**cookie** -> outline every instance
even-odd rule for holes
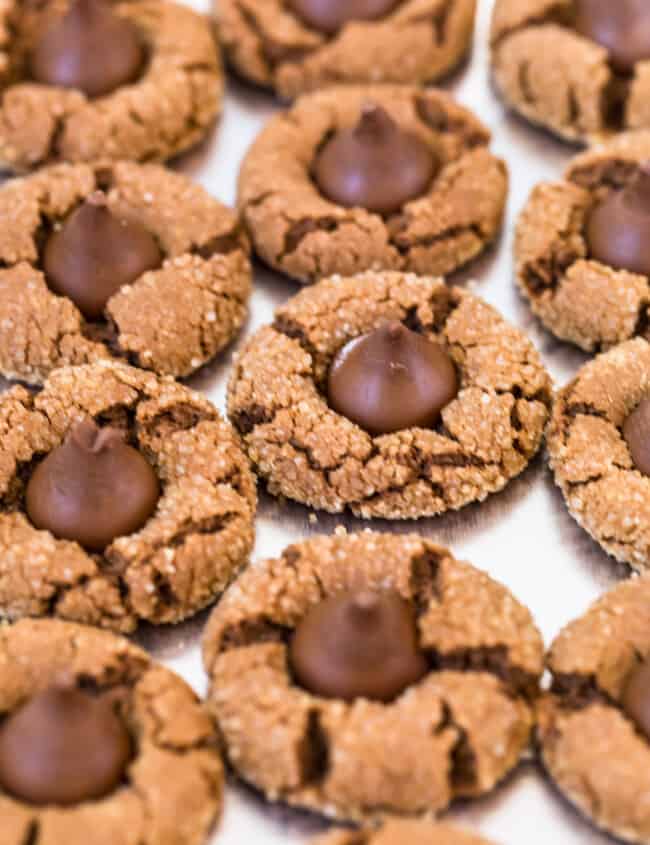
[[[211,681],[208,703],[225,741],[228,759],[237,774],[272,800],[309,808],[330,816],[350,819],[441,810],[456,796],[474,797],[490,791],[516,763],[527,743],[532,721],[530,698],[535,695],[543,660],[543,644],[529,613],[507,589],[473,567],[455,560],[449,551],[417,536],[365,532],[351,535],[321,536],[287,547],[280,557],[249,568],[228,590],[211,616],[204,636],[204,662]],[[316,694],[314,680],[338,677],[350,692],[383,681],[386,673],[402,672],[401,693],[395,685],[392,699]],[[402,661],[414,646],[425,666],[408,685]],[[312,653],[305,654],[305,639],[314,623],[329,629],[330,635],[311,641]],[[298,681],[295,672],[306,660],[316,676]],[[357,596],[351,606],[340,607],[350,594]]]
[[[638,705],[647,706],[647,662],[650,652],[650,580],[644,576],[620,584],[608,592],[581,617],[565,627],[551,646],[547,663],[553,677],[552,689],[540,701],[538,731],[542,758],[548,772],[564,795],[596,825],[625,840],[650,843],[650,812],[646,797],[648,793],[646,761],[650,758],[650,741]]]
[[[429,824],[421,822],[391,819],[378,829],[369,828],[357,830],[337,830],[315,838],[309,845],[403,845],[407,843],[411,845],[491,845],[485,839],[467,831],[448,824]]]
[[[567,169],[564,180],[536,185],[518,221],[515,242],[515,253],[518,285],[534,312],[554,335],[587,351],[595,351],[612,346],[636,335],[646,336],[649,319],[650,293],[650,255],[643,256],[644,245],[650,240],[650,177],[645,166],[650,157],[650,130],[622,134],[606,144],[575,157]]]
[[[638,17],[649,14],[644,3],[596,4],[581,0],[496,0],[491,27],[491,64],[496,86],[507,104],[529,120],[572,142],[597,142],[622,130],[650,127],[650,109],[647,104],[650,86],[650,40],[636,57],[625,56],[630,65],[622,68],[617,60],[619,49],[631,44],[636,35],[650,32],[646,22],[639,22]]]
[[[449,273],[480,254],[495,237],[501,225],[507,191],[507,173],[504,163],[489,152],[489,131],[466,109],[441,92],[405,86],[373,85],[331,88],[300,98],[291,109],[272,118],[248,151],[240,172],[238,204],[258,255],[271,267],[306,284],[333,273],[350,274],[368,269],[388,269],[440,274]],[[334,158],[334,177],[345,171],[348,189],[359,182],[371,187],[381,181],[407,189],[411,171],[395,153],[395,135],[406,145],[431,158],[432,178],[397,209],[376,212],[359,205],[359,196],[350,195],[346,206],[335,192],[325,194],[315,181],[314,164],[327,164],[321,157],[331,141],[339,141],[329,158]],[[369,139],[364,153],[341,148],[341,136],[359,140],[359,133]]]
[[[10,0],[3,8],[0,19],[0,167],[20,173],[56,161],[82,162],[102,159],[165,160],[189,148],[205,136],[220,111],[223,83],[220,61],[208,20],[185,6],[158,0],[129,0],[107,3],[103,0],[73,0],[71,7],[62,0],[31,4]],[[115,62],[115,53],[125,39],[119,31],[107,45],[104,30],[112,33],[116,20],[129,28],[143,57],[126,82],[99,96],[79,90],[82,80],[65,78],[64,69],[80,68],[92,71],[103,54],[106,74]]]
[[[0,731],[0,810],[3,822],[3,845],[22,845],[30,841],[48,845],[98,843],[117,845],[199,845],[205,841],[222,804],[223,774],[213,723],[191,689],[178,676],[153,661],[143,650],[110,633],[58,620],[24,620],[0,630],[0,710],[4,716]]]
[[[501,489],[525,468],[540,447],[551,399],[551,382],[532,343],[484,301],[463,290],[446,286],[443,280],[406,274],[370,272],[347,278],[332,277],[302,291],[276,311],[274,324],[262,328],[247,341],[235,362],[229,386],[228,405],[230,419],[241,434],[257,474],[266,481],[270,492],[330,512],[352,511],[356,516],[401,519],[435,515],[480,500]],[[434,422],[376,436],[334,409],[328,392],[333,360],[355,340],[386,325],[388,320],[429,342],[447,359],[456,375],[456,387]],[[421,380],[397,379],[402,388],[397,403],[383,399],[391,396],[390,360],[384,374],[386,392],[378,394],[379,410],[409,405],[408,394],[421,389]],[[378,373],[371,360],[361,367],[357,379],[358,391],[375,390]],[[421,365],[406,359],[402,370]]]
[[[284,4],[278,0],[219,0],[215,7],[220,37],[227,60],[239,74],[254,83],[272,89],[282,98],[291,99],[303,93],[334,84],[383,82],[404,84],[429,82],[439,79],[455,68],[468,52],[473,31],[476,0],[427,0],[423,3],[410,0],[378,0],[349,4],[338,0],[324,8],[313,0],[297,0]]]
[[[650,566],[650,466],[644,459],[644,443],[647,436],[646,399],[650,392],[650,345],[643,338],[635,338],[620,345],[583,366],[575,378],[558,395],[547,434],[547,444],[556,482],[561,489],[571,515],[609,554],[641,572]]]
[[[12,620],[27,616],[54,616],[126,632],[133,630],[140,619],[155,623],[173,623],[190,616],[214,600],[246,562],[253,540],[255,484],[236,434],[204,397],[174,382],[116,362],[102,361],[92,365],[59,369],[49,377],[40,393],[33,395],[20,386],[12,388],[0,397],[0,616]],[[104,520],[121,506],[120,497],[134,495],[126,470],[116,479],[109,471],[117,449],[121,453],[128,445],[130,458],[146,459],[159,487],[137,520],[142,526],[129,534],[116,535],[98,551],[96,538],[74,533],[89,530],[88,520],[78,518],[97,501],[106,503],[95,519]],[[78,472],[78,465],[90,468],[87,475]],[[98,425],[101,434],[85,430]],[[96,530],[106,530],[100,521]]]
[[[214,357],[233,338],[245,318],[251,287],[251,272],[247,239],[240,231],[237,216],[184,176],[154,164],[120,163],[53,165],[26,177],[13,180],[0,187],[0,215],[5,222],[0,239],[0,368],[4,376],[39,385],[56,367],[89,363],[119,356],[133,364],[160,374],[187,376]],[[133,264],[134,252],[142,259]]]

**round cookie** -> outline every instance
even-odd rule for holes
[[[223,770],[213,723],[191,689],[178,676],[153,661],[143,650],[110,633],[58,620],[24,620],[0,630],[0,709],[4,719],[0,732],[0,747],[8,743],[8,735],[25,752],[4,763],[0,776],[0,805],[3,845],[20,845],[35,840],[43,845],[82,845],[91,841],[121,845],[169,845],[199,845],[205,841],[222,806]],[[76,725],[78,709],[65,703],[72,696],[86,702],[86,707],[106,706],[122,731],[126,730],[129,742],[128,762],[121,782],[97,798],[77,801],[66,806],[14,796],[6,789],[5,780],[30,770],[30,760],[42,759],[41,772],[31,769],[30,777],[43,779],[44,794],[58,786],[43,776],[44,766],[51,772],[68,769],[67,778],[80,777],[96,758],[105,733],[92,717],[85,723],[85,736],[94,738],[97,746],[87,745],[74,770],[70,770],[70,754],[62,760],[56,735],[48,742],[47,722],[62,729]],[[25,708],[54,695],[59,702],[45,711],[47,719],[30,724]],[[35,733],[45,741],[34,748]],[[17,715],[23,725],[15,725]]]
[[[338,830],[327,833],[312,840],[310,845],[491,845],[487,840],[475,834],[448,824],[433,824],[417,821],[390,819],[378,829],[370,828],[355,830]]]
[[[255,83],[272,89],[282,98],[291,99],[303,93],[333,84],[382,82],[403,84],[431,82],[442,77],[456,67],[469,50],[474,24],[476,0],[389,0],[349,4],[341,1],[330,3],[327,12],[339,18],[332,27],[320,19],[324,5],[308,0],[295,0],[286,4],[278,0],[219,0],[215,9],[220,37],[228,61],[239,74]]]
[[[646,797],[650,785],[647,762],[650,758],[650,739],[632,717],[627,700],[631,682],[650,657],[650,579],[645,575],[618,585],[603,596],[581,617],[565,627],[552,644],[548,657],[548,665],[553,677],[551,689],[540,701],[538,732],[542,759],[548,772],[564,795],[598,826],[623,839],[641,843],[650,843],[650,811]],[[646,708],[648,699],[646,683],[645,694]]]
[[[506,165],[488,151],[489,132],[471,113],[442,92],[405,86],[372,85],[331,88],[301,97],[290,110],[273,117],[247,152],[240,174],[238,204],[258,255],[270,266],[306,284],[333,273],[350,274],[371,268],[447,274],[479,255],[496,236],[502,220],[507,191]],[[314,182],[313,162],[334,133],[355,128],[369,105],[379,106],[400,130],[421,140],[435,159],[435,174],[426,193],[405,203],[400,211],[382,215],[359,207],[345,207],[327,199]],[[395,162],[395,156],[386,155],[386,167]]]
[[[231,420],[241,434],[257,474],[266,481],[270,492],[332,513],[350,509],[356,516],[401,519],[434,515],[478,501],[499,490],[524,469],[540,447],[551,399],[551,382],[531,342],[484,301],[463,290],[446,286],[443,280],[406,274],[369,272],[348,278],[332,277],[300,292],[277,310],[274,323],[261,329],[247,341],[235,362],[229,387],[228,406]],[[429,428],[409,428],[376,437],[332,409],[324,392],[331,363],[343,345],[389,321],[398,321],[428,340],[437,341],[453,361],[460,390],[443,409],[439,421]]]
[[[54,165],[0,187],[0,216],[5,221],[0,238],[0,369],[4,376],[39,385],[56,367],[86,363],[117,356],[143,368],[176,376],[187,376],[214,357],[233,338],[245,318],[251,287],[251,274],[247,239],[240,230],[237,215],[181,174],[169,171],[156,164],[117,163]],[[133,282],[120,288],[86,318],[69,297],[55,293],[58,273],[50,277],[50,271],[64,263],[51,246],[69,227],[71,220],[100,196],[119,235],[125,220],[151,239],[157,256],[149,271],[132,273]],[[80,266],[79,254],[89,239],[79,235],[76,250],[69,248],[68,264]],[[97,245],[110,252],[102,227],[98,229],[87,260],[93,259]],[[96,271],[87,273],[95,280],[107,262],[101,261]],[[128,244],[114,252],[130,255]],[[114,272],[106,274],[112,284]],[[97,282],[86,288],[95,291]]]
[[[95,364],[57,370],[48,378],[41,392],[35,395],[17,386],[0,396],[0,615],[6,619],[49,615],[126,632],[134,630],[139,620],[169,624],[189,617],[215,599],[246,562],[253,543],[253,523],[256,497],[254,480],[236,434],[204,397],[168,378],[163,379],[117,362],[102,361]],[[27,514],[33,511],[25,496],[36,469],[63,443],[80,421],[89,421],[120,431],[126,442],[146,459],[156,473],[161,493],[152,515],[136,532],[115,538],[102,551],[88,550],[77,542],[54,536],[49,530],[37,529]]]
[[[646,220],[650,234],[650,215],[643,209],[626,208],[634,198],[630,193],[638,190],[641,200],[650,199],[644,168],[650,157],[650,130],[622,134],[609,142],[575,157],[568,167],[562,181],[541,184],[535,187],[517,223],[515,250],[518,285],[535,313],[553,334],[588,351],[609,347],[636,335],[646,336],[650,313],[650,266],[644,265],[640,253],[648,238],[642,227]],[[619,255],[633,271],[609,264],[617,243],[627,246],[627,255]],[[604,230],[594,227],[595,212],[610,206]],[[625,229],[617,238],[616,230]]]
[[[211,616],[204,638],[204,662],[211,681],[208,703],[225,741],[229,761],[238,774],[272,800],[309,808],[337,818],[362,819],[393,813],[416,814],[443,809],[456,796],[474,797],[490,791],[516,763],[527,743],[532,723],[530,698],[535,695],[543,660],[543,644],[529,613],[507,589],[473,567],[455,560],[449,551],[417,536],[365,532],[351,535],[321,536],[288,547],[281,556],[247,569],[229,589]],[[430,667],[424,677],[387,703],[360,697],[351,701],[314,695],[297,684],[291,671],[291,641],[307,616],[326,599],[347,590],[396,591],[415,616],[418,644]]]
[[[575,142],[595,142],[622,130],[650,127],[650,60],[650,37],[646,38],[647,58],[624,70],[619,67],[606,48],[595,40],[594,13],[590,15],[586,6],[600,6],[599,26],[604,42],[617,30],[601,17],[611,10],[625,20],[625,15],[648,14],[644,1],[628,0],[624,3],[590,3],[585,0],[495,0],[491,31],[491,60],[494,80],[505,102],[530,121],[550,130],[564,139]],[[634,27],[632,32],[650,34],[648,20]],[[630,32],[619,41],[629,45]],[[580,15],[582,5],[588,14]]]
[[[207,132],[219,113],[223,87],[220,61],[209,21],[184,5],[157,0],[111,0],[109,8],[122,20],[131,22],[143,44],[144,62],[135,79],[102,96],[91,97],[74,88],[41,83],[33,80],[31,71],[32,55],[40,35],[59,22],[69,4],[63,0],[47,0],[43,3],[31,4],[10,0],[3,7],[0,19],[0,92],[0,165],[5,169],[22,172],[56,161],[84,162],[102,159],[166,160],[197,143]],[[78,38],[69,36],[69,42],[76,45]],[[82,59],[82,67],[90,64]],[[75,0],[87,4],[90,0]]]
[[[644,410],[644,401],[650,393],[650,344],[643,339],[636,338],[600,355],[582,367],[574,380],[561,391],[554,406],[547,434],[547,444],[556,482],[562,491],[571,515],[610,555],[640,571],[646,570],[650,565],[650,478],[643,469],[643,448],[648,436],[647,419],[638,419],[637,413]]]

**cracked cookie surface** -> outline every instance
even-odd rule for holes
[[[571,515],[608,553],[638,570],[645,571],[650,565],[650,478],[637,470],[621,429],[626,418],[650,392],[650,344],[643,339],[637,338],[621,344],[584,365],[573,380],[557,396],[547,434],[550,463]]]
[[[307,288],[277,310],[274,324],[262,328],[250,338],[237,358],[231,376],[228,400],[229,416],[240,433],[258,475],[266,481],[270,492],[332,513],[350,509],[356,516],[398,519],[434,515],[478,501],[499,490],[524,469],[540,447],[551,399],[551,382],[530,340],[484,301],[460,289],[447,287],[442,280],[405,274],[370,272],[347,278],[334,277]],[[329,367],[338,350],[347,342],[389,321],[396,320],[445,346],[455,364],[460,382],[460,393],[443,409],[440,423],[432,429],[414,428],[374,437],[329,407],[324,390]]]
[[[163,379],[116,362],[105,362],[56,370],[36,396],[17,386],[0,396],[0,616],[12,620],[27,616],[54,616],[126,632],[134,629],[140,619],[155,623],[173,623],[189,617],[215,599],[247,561],[253,541],[253,523],[256,500],[255,483],[237,436],[206,398],[168,378]],[[56,539],[50,532],[36,529],[26,517],[24,501],[25,486],[36,464],[61,443],[73,423],[87,417],[125,431],[127,441],[143,452],[157,473],[162,492],[155,512],[138,533],[116,538],[101,554],[91,554],[74,542]]]
[[[271,88],[282,98],[291,99],[303,93],[334,84],[374,82],[399,83],[403,84],[432,82],[453,70],[469,50],[474,24],[476,0],[403,0],[390,12],[378,21],[350,21],[333,35],[326,35],[310,27],[280,0],[219,0],[215,8],[220,38],[227,59],[237,72],[254,83]]]
[[[440,91],[419,89],[411,86],[371,85],[332,88],[301,97],[291,109],[272,118],[252,145],[243,162],[239,180],[238,204],[258,255],[272,267],[306,284],[333,273],[351,274],[368,269],[404,270],[421,273],[447,274],[480,254],[500,230],[507,192],[507,173],[504,163],[489,152],[489,131],[469,112]],[[441,165],[426,194],[405,204],[400,212],[384,217],[361,208],[344,208],[324,198],[309,175],[315,153],[330,133],[356,124],[363,104],[370,102],[381,105],[403,129],[418,135],[436,153]]]
[[[492,845],[488,841],[478,835],[448,824],[429,824],[424,822],[400,820],[389,820],[378,829],[338,830],[323,835],[312,840],[309,845]]]
[[[585,235],[585,223],[592,208],[610,193],[632,183],[644,163],[650,160],[650,130],[621,134],[611,141],[575,157],[568,167],[563,181],[542,183],[535,187],[518,220],[515,243],[517,281],[520,289],[543,324],[558,338],[569,341],[587,351],[610,347],[636,335],[650,336],[650,280],[647,276],[613,268],[591,258]]]
[[[143,35],[148,51],[148,62],[139,80],[106,96],[91,100],[79,91],[38,84],[26,78],[26,58],[36,35],[50,17],[61,13],[68,6],[64,0],[48,0],[44,3],[26,4],[10,0],[0,10],[0,166],[20,173],[56,161],[84,162],[99,159],[166,160],[192,146],[205,136],[220,111],[223,83],[220,60],[209,22],[201,15],[182,5],[158,0],[127,0],[113,3],[114,12],[134,23]]]
[[[115,356],[161,374],[187,376],[214,357],[232,339],[244,321],[251,288],[251,271],[246,237],[241,233],[237,215],[183,175],[157,165],[120,162],[50,166],[23,178],[13,180],[0,187],[0,216],[6,222],[0,237],[0,371],[4,376],[39,385],[56,367],[88,363]],[[88,323],[71,300],[57,295],[49,288],[42,267],[42,248],[49,234],[97,189],[104,189],[109,209],[119,218],[142,224],[156,239],[165,262],[119,290],[109,299],[102,320]]]
[[[637,730],[620,705],[624,684],[631,670],[650,656],[650,578],[645,575],[616,586],[595,603],[585,614],[565,627],[551,646],[547,664],[554,678],[551,691],[540,700],[538,731],[543,761],[549,773],[565,796],[598,826],[623,839],[645,843],[650,843],[649,767],[650,743]]]
[[[239,775],[265,793],[266,797],[346,819],[441,810],[456,796],[476,797],[490,790],[516,763],[527,742],[532,723],[531,708],[543,662],[543,643],[527,609],[504,587],[470,565],[455,560],[449,551],[417,536],[367,532],[351,535],[321,536],[287,547],[281,557],[252,566],[230,587],[211,616],[204,638],[204,662],[211,680],[208,702],[226,742],[228,759]],[[360,584],[371,589],[391,588],[415,604],[420,645],[432,665],[425,677],[388,704],[362,699],[347,702],[313,696],[294,683],[288,666],[287,640],[310,606],[345,589],[359,589]]]
[[[491,58],[493,75],[497,87],[506,103],[529,120],[572,142],[590,142],[599,141],[622,130],[650,127],[650,61],[638,62],[633,75],[628,78],[617,74],[610,64],[607,50],[575,30],[572,23],[575,12],[573,0],[495,0],[491,31]]]
[[[41,845],[85,845],[89,842],[109,845],[199,845],[204,842],[222,806],[223,770],[212,720],[191,689],[179,676],[154,662],[144,651],[114,634],[59,620],[24,620],[0,630],[0,712],[6,716],[32,696],[61,680],[98,695],[111,694],[131,736],[134,747],[125,782],[103,798],[68,807],[34,806],[12,798],[0,788],[3,845],[24,845],[29,842]]]

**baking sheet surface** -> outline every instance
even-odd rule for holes
[[[395,531],[420,531],[506,584],[531,609],[547,643],[567,621],[584,611],[590,602],[625,574],[570,518],[542,457],[538,457],[522,476],[482,504],[451,515],[410,524],[375,522],[373,528]],[[587,357],[546,335],[517,294],[513,280],[512,245],[514,221],[535,182],[557,178],[575,151],[505,112],[489,83],[487,41],[492,0],[481,0],[473,54],[467,64],[443,85],[477,113],[493,132],[493,150],[507,161],[511,182],[506,224],[502,238],[488,254],[452,279],[483,297],[531,336],[558,386],[568,381]],[[613,841],[598,833],[561,799],[532,761],[525,762],[489,798],[452,807],[449,816],[504,845],[587,845],[601,845]],[[267,118],[279,108],[270,95],[230,79],[222,123],[205,144],[175,164],[221,200],[233,205],[240,159]],[[276,845],[303,842],[326,826],[314,816],[267,805],[252,790],[231,782],[226,795],[224,816],[209,845]],[[370,524],[351,518],[320,514],[315,523],[308,509],[294,504],[281,504],[261,492],[254,560],[277,555],[286,545],[317,532],[331,532],[341,524],[354,531]],[[222,410],[232,355],[243,338],[271,319],[273,309],[298,290],[297,285],[257,265],[250,316],[237,343],[221,359],[189,380],[192,387],[205,392]],[[136,639],[166,665],[176,670],[202,695],[207,682],[201,666],[199,641],[208,614],[204,613],[192,621],[172,629],[143,628]],[[192,0],[191,5],[207,12],[209,0]]]

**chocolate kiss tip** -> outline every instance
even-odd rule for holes
[[[379,602],[379,597],[377,593],[369,589],[365,589],[355,594],[355,595],[351,604],[351,609],[356,612],[360,612],[364,615],[374,612],[378,608]]]
[[[96,190],[87,197],[85,201],[88,204],[94,207],[100,208],[105,208],[107,205],[107,197],[105,193],[100,190]]]
[[[85,451],[94,454],[98,454],[108,448],[117,443],[122,443],[124,439],[122,433],[117,429],[110,427],[100,428],[93,419],[87,418],[78,423],[71,428],[68,437],[76,446]]]
[[[354,132],[359,136],[369,136],[374,137],[383,135],[392,132],[397,128],[395,122],[387,111],[381,106],[372,102],[365,102],[361,108],[359,119]]]

